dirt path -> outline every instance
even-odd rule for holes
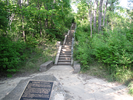
[[[133,97],[132,97],[126,93],[128,92],[126,86],[116,83],[112,83],[105,81],[107,80],[97,78],[92,76],[90,76],[83,74],[73,74],[73,69],[71,66],[67,66],[63,65],[65,66],[54,66],[49,70],[46,72],[39,73],[37,74],[33,74],[28,77],[20,77],[13,79],[9,79],[4,81],[0,81],[0,100],[6,100],[1,98],[3,98],[11,92],[17,85],[20,81],[20,80],[25,79],[32,78],[36,76],[49,75],[53,75],[58,79],[62,86],[65,92],[69,95],[69,99],[66,100],[133,100]],[[54,100],[64,100],[64,99],[63,95],[59,94],[57,94]]]

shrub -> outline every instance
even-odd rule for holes
[[[39,44],[36,38],[31,36],[27,36],[26,41],[27,45],[31,47],[35,47]]]
[[[132,56],[132,44],[126,37],[126,36],[116,32],[111,32],[113,33],[109,32],[112,33],[107,37],[106,38],[102,35],[95,35],[92,40],[92,47],[94,50],[95,55],[98,60],[110,66],[110,73],[113,73],[111,72],[116,70],[116,69],[115,65],[119,65],[117,66],[125,68],[125,66],[129,68],[130,67],[131,67],[133,61]]]
[[[5,31],[7,27],[8,23],[8,18],[6,17],[10,15],[9,14],[7,11],[7,4],[3,1],[0,0],[0,29],[4,30]]]
[[[93,34],[93,36],[94,37],[90,38],[90,34],[87,30],[86,32],[86,27],[84,27],[85,23],[81,24],[83,25],[76,25],[78,26],[76,32],[75,37],[77,41],[77,45],[75,45],[75,47],[74,56],[76,60],[79,60],[82,65],[82,69],[84,69],[88,68],[88,64],[94,59],[98,60],[98,61],[103,63],[105,66],[105,68],[108,72],[113,80],[116,80],[120,82],[124,82],[132,78],[132,74],[131,72],[133,64],[133,44],[131,30],[133,29],[127,30],[129,31],[123,30],[125,32],[121,33],[117,31],[117,30],[105,32],[104,32],[103,36],[102,34]]]
[[[128,86],[129,88],[129,92],[132,96],[133,94],[133,82],[132,80]]]
[[[7,37],[9,36],[5,37],[0,36],[0,71],[5,72],[14,72],[18,71],[19,65],[22,61],[24,61],[27,56],[25,52],[27,48],[27,45],[22,41],[18,41],[20,40],[16,41],[12,41],[11,38]]]
[[[18,51],[19,47],[19,46],[14,43],[16,42],[12,42],[9,38],[1,37],[0,38],[0,71],[15,72],[17,71],[17,65],[20,61],[19,55],[20,55]]]
[[[81,69],[84,70],[88,69],[89,68],[88,63],[90,63],[92,60],[92,55],[93,57],[92,53],[92,49],[90,47],[90,42],[91,38],[89,41],[88,34],[88,33],[83,31],[82,29],[78,28],[76,33],[76,37],[78,41],[78,45],[75,45],[74,55],[77,60],[79,60],[82,65]]]

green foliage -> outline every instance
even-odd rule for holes
[[[0,72],[2,72],[6,73],[8,77],[11,77],[13,73],[19,71],[23,72],[30,71],[32,67],[32,71],[37,71],[40,65],[45,62],[49,60],[54,60],[54,55],[55,57],[56,51],[55,44],[56,40],[51,40],[53,41],[49,43],[49,39],[39,38],[40,40],[38,41],[37,39],[28,37],[27,39],[31,39],[25,42],[21,40],[22,41],[12,41],[10,37],[2,37],[1,35],[0,40]]]
[[[25,38],[24,36],[23,38],[25,41],[27,37],[29,42],[29,36],[37,38],[40,37],[46,37],[50,39],[55,38],[62,39],[62,35],[70,26],[72,21],[73,15],[71,12],[72,11],[70,7],[70,0],[64,0],[62,1],[58,0],[54,3],[53,4],[53,0],[49,0],[45,1],[41,0],[40,1],[34,0],[30,0],[27,6],[24,1],[21,5],[21,6],[16,3],[10,7],[10,12],[12,13],[12,17],[13,19],[11,22],[11,28],[10,32],[12,36],[19,37],[17,36],[22,37],[22,34],[25,34]],[[37,36],[39,37],[36,37]]]
[[[39,42],[39,45],[36,47],[34,47],[30,50],[28,47],[24,53],[26,56],[25,55],[26,59],[25,57],[26,60],[21,62],[20,65],[20,67],[19,72],[22,73],[28,73],[26,72],[31,73],[38,72],[41,64],[45,63],[45,62],[50,60],[54,60],[57,52],[56,53],[56,48],[55,43],[57,43],[56,39],[55,41],[54,39],[51,43],[48,39],[40,38],[38,42]],[[32,49],[32,52],[31,53],[27,51],[31,51]]]
[[[132,96],[133,94],[133,81],[131,81],[128,86],[129,90],[129,92]]]
[[[36,38],[31,36],[27,36],[26,41],[27,45],[32,47],[36,47],[39,43]]]
[[[76,45],[75,46],[74,55],[76,60],[80,60],[79,61],[82,65],[81,69],[84,70],[90,69],[89,68],[88,63],[89,63],[93,60],[92,55],[93,57],[92,50],[90,47],[90,40],[92,40],[88,37],[88,33],[83,31],[86,29],[86,25],[82,30],[82,27],[81,29],[79,25],[78,27],[75,34],[77,35],[75,35],[77,40],[78,40],[78,44]]]
[[[97,59],[98,59],[104,63],[109,65],[110,66],[112,67],[110,69],[112,70],[113,67],[113,70],[115,70],[115,65],[117,65],[121,67],[122,67],[122,66],[126,68],[127,67],[131,67],[133,61],[132,56],[132,44],[127,38],[125,34],[121,34],[116,32],[110,32],[110,35],[106,37],[102,35],[98,35],[94,36],[94,38],[92,40],[92,47],[95,51],[94,50]]]
[[[105,66],[104,68],[107,70],[110,75],[110,79],[112,80],[116,80],[123,83],[130,79],[132,79],[133,75],[132,71],[133,61],[133,43],[132,38],[133,40],[132,27],[131,29],[132,24],[130,24],[130,26],[119,29],[110,30],[106,31],[107,30],[102,31],[105,33],[101,34],[93,34],[93,36],[92,38],[88,37],[90,36],[90,30],[86,28],[90,26],[88,24],[87,26],[86,20],[83,20],[81,23],[80,21],[76,31],[76,35],[77,45],[75,45],[75,47],[74,56],[76,60],[79,60],[82,65],[81,67],[86,70],[86,66],[90,66],[89,65],[93,59],[95,59],[104,64]]]
[[[71,12],[72,11],[70,7],[70,0],[56,0],[56,2],[53,2],[53,0],[42,0],[36,1],[38,0],[33,0],[27,1],[27,3],[23,0],[21,2],[6,0],[7,1],[0,0],[0,71],[3,72],[8,73],[7,77],[8,76],[10,77],[12,73],[19,71],[19,67],[23,68],[22,64],[23,65],[30,69],[30,68],[34,67],[33,68],[37,67],[37,64],[33,63],[37,61],[32,61],[26,62],[27,59],[30,59],[31,55],[32,54],[36,55],[34,59],[38,58],[39,59],[38,55],[43,55],[40,57],[45,58],[43,57],[47,58],[39,63],[39,64],[44,62],[48,60],[56,54],[50,50],[54,50],[50,48],[49,48],[45,50],[41,48],[40,50],[41,45],[42,46],[46,47],[49,43],[48,41],[60,40],[64,37],[63,34],[68,31],[68,28],[70,28],[72,20],[74,16]],[[48,55],[53,54],[50,56]]]
[[[81,69],[87,70],[88,66],[89,66],[89,71],[92,71],[92,75],[96,75],[99,74],[98,72],[101,68],[105,70],[106,70],[109,75],[108,77],[110,81],[118,81],[122,83],[124,83],[129,80],[133,79],[133,75],[132,70],[133,72],[133,19],[132,14],[133,16],[132,10],[126,9],[116,6],[118,4],[118,0],[108,1],[108,4],[107,9],[104,7],[106,7],[105,3],[102,4],[102,11],[105,15],[100,18],[100,16],[99,7],[98,7],[100,2],[98,0],[97,4],[91,0],[89,2],[85,0],[80,0],[77,6],[78,10],[78,11],[75,17],[77,25],[78,26],[76,32],[75,37],[77,41],[76,42],[74,54],[75,59],[80,61],[79,62],[82,64]],[[91,66],[91,61],[94,61],[92,60],[97,61],[98,59],[99,63],[105,64],[104,65],[104,67],[96,66],[99,68],[95,68],[95,65],[93,69]],[[133,90],[132,85],[129,85],[131,95],[132,93],[133,95]],[[90,39],[90,33],[92,33],[92,37]],[[91,14],[92,11],[95,14]],[[105,13],[105,8],[107,11]],[[105,17],[105,22],[104,20]]]
[[[19,42],[20,41],[16,42],[11,41],[11,39],[6,37],[0,37],[0,53],[1,51],[0,56],[0,63],[1,61],[0,66],[0,71],[12,72],[16,72],[18,70],[18,66],[17,66],[19,62],[20,64],[22,57],[20,57],[20,54],[24,52],[23,51],[22,49],[24,49],[24,44]]]
[[[9,13],[7,11],[7,7],[6,3],[0,0],[0,29],[4,30],[5,32],[8,24],[8,19]]]
[[[114,77],[116,81],[123,83],[127,81],[128,80],[132,79],[132,71],[129,69],[127,69],[116,66],[116,73],[112,74]]]

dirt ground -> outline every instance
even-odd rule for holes
[[[58,79],[66,94],[66,95],[59,94],[59,93],[55,95],[54,100],[133,100],[133,97],[128,94],[128,92],[127,87],[121,84],[114,82],[109,82],[104,79],[97,78],[93,76],[91,76],[84,74],[74,74],[73,72],[73,68],[70,66],[53,66],[52,68],[45,72],[41,72],[29,75],[21,76],[13,78],[2,80],[0,80],[0,100],[7,100],[5,99],[1,99],[3,98],[9,95],[9,94],[18,84],[21,80],[24,80],[32,78],[38,76],[48,75],[52,75],[56,77]],[[66,96],[69,95],[69,99],[65,99],[65,95]]]

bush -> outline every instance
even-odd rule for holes
[[[7,6],[5,2],[0,0],[0,29],[1,29],[5,31],[7,27],[8,23],[8,19],[7,16],[9,16],[9,13],[7,11]]]
[[[13,43],[9,38],[1,37],[0,38],[0,71],[15,72],[17,71],[17,65],[20,61],[19,55],[20,55],[18,51],[18,49],[20,49],[18,45],[16,45],[14,41]]]
[[[133,52],[132,48],[132,44],[126,37],[126,36],[116,32],[112,32],[112,34],[110,31],[110,36],[106,37],[106,39],[103,35],[99,35],[99,34],[94,36],[92,40],[92,49],[94,49],[94,52],[97,59],[102,62],[110,66],[109,70],[110,72],[111,73],[116,70],[116,67],[114,66],[118,65],[118,67],[127,68],[131,68],[133,60],[132,56],[133,56],[132,52]]]
[[[129,92],[132,96],[133,94],[133,81],[131,81],[128,86],[129,88]]]
[[[88,63],[89,63],[93,60],[92,55],[93,57],[92,50],[90,47],[90,40],[92,40],[88,38],[88,33],[83,31],[82,29],[78,28],[76,32],[76,35],[75,35],[78,41],[78,45],[75,45],[74,55],[77,61],[78,59],[79,61],[82,65],[81,69],[84,70],[88,69],[89,68]]]
[[[31,36],[27,36],[26,41],[27,45],[31,47],[35,47],[39,44],[36,38]]]
[[[1,35],[0,40],[0,71],[5,72],[9,72],[7,73],[14,72],[18,71],[19,67],[19,64],[26,59],[27,55],[25,52],[26,52],[26,48],[28,51],[28,48],[26,44],[22,41],[12,41],[10,37],[9,39],[8,35],[7,37],[2,37]]]
[[[120,82],[124,82],[132,78],[132,72],[131,72],[133,64],[133,40],[132,42],[133,37],[131,33],[131,29],[127,31],[126,30],[122,30],[126,33],[120,33],[116,30],[112,31],[104,32],[104,34],[93,34],[93,36],[94,37],[90,38],[90,33],[87,31],[86,33],[86,27],[83,27],[86,25],[85,23],[81,25],[76,25],[78,26],[76,32],[75,37],[77,41],[77,45],[75,45],[75,47],[74,56],[76,60],[79,60],[82,65],[82,69],[84,69],[88,68],[89,63],[91,63],[91,61],[95,59],[101,62],[105,65],[105,68],[108,72],[113,80],[116,80]]]

